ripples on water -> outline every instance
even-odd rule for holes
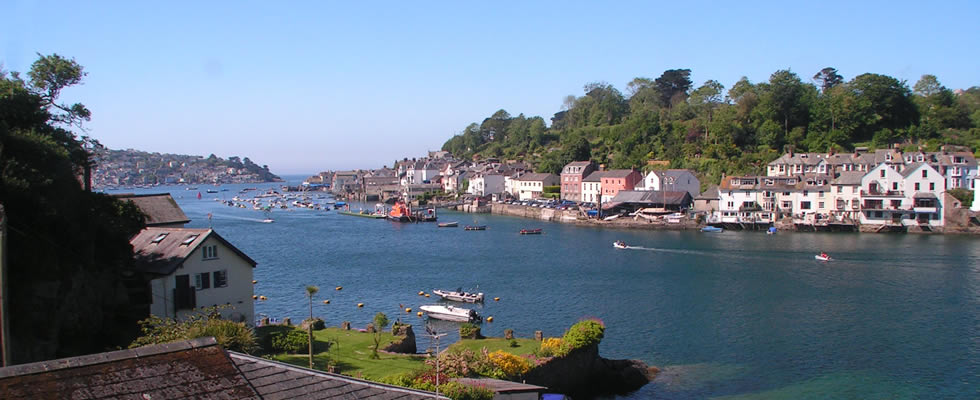
[[[273,211],[274,224],[258,223],[264,216],[256,211],[226,207],[208,198],[236,195],[236,185],[226,185],[232,190],[198,200],[195,194],[175,187],[174,195],[192,221],[189,227],[208,227],[207,212],[212,212],[214,229],[258,262],[255,292],[270,299],[256,304],[256,313],[301,320],[307,312],[305,285],[319,285],[313,311],[334,326],[346,320],[361,328],[379,311],[414,324],[421,334],[421,320],[413,314],[420,305],[434,302],[416,294],[436,288],[479,288],[490,300],[478,310],[496,321],[482,324],[485,335],[500,335],[509,327],[519,336],[530,337],[535,329],[556,337],[578,319],[593,316],[603,319],[608,329],[600,351],[607,358],[636,358],[665,369],[655,382],[628,397],[681,399],[708,398],[768,399],[831,398],[980,398],[980,248],[975,237],[868,234],[845,234],[726,232],[718,233],[603,230],[508,217],[442,212],[440,221],[487,224],[488,231],[468,232],[458,228],[438,228],[433,224],[398,224],[311,210]],[[544,236],[520,236],[518,229],[544,227]],[[831,254],[836,261],[821,264],[812,258],[822,250]],[[617,251],[610,244],[622,239],[635,248]],[[430,346],[426,339],[419,338],[420,350]],[[452,324],[439,324],[439,329],[452,330]]]

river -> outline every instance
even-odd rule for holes
[[[606,358],[635,358],[663,369],[655,381],[626,398],[849,399],[980,398],[980,241],[971,236],[835,233],[792,233],[732,232],[714,233],[599,229],[501,216],[440,212],[439,221],[460,221],[460,228],[437,228],[434,223],[405,224],[339,215],[336,211],[273,210],[274,224],[262,224],[262,212],[228,207],[213,199],[234,197],[242,187],[279,187],[273,184],[225,185],[230,191],[196,197],[197,193],[178,186],[153,188],[137,192],[171,192],[192,221],[187,227],[211,227],[257,262],[255,293],[269,299],[256,302],[256,313],[299,321],[309,312],[305,286],[319,285],[313,312],[335,326],[346,320],[361,328],[378,312],[415,324],[421,334],[418,306],[434,302],[417,294],[437,288],[480,289],[489,299],[478,311],[494,320],[481,324],[484,335],[501,336],[508,327],[524,338],[541,329],[546,336],[560,336],[567,327],[585,317],[598,317],[608,326],[599,351]],[[522,236],[516,233],[523,228],[543,228],[544,235]],[[823,250],[836,259],[823,264],[812,257]],[[487,231],[463,231],[462,224],[489,225]],[[632,248],[623,251],[612,247],[614,240],[625,240]],[[432,345],[419,338],[420,350]]]

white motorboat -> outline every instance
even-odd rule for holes
[[[825,255],[821,254],[822,255],[816,255],[814,256],[816,260],[821,261],[831,261],[832,259],[829,255]]]
[[[617,248],[618,249],[627,249],[628,247],[625,242],[621,241],[617,241],[613,243],[613,247]]]
[[[419,308],[431,318],[439,319],[458,322],[480,322],[481,318],[475,310],[452,306],[432,305],[426,305]]]
[[[431,292],[447,300],[472,303],[484,301],[484,293],[470,293],[462,291],[462,288],[459,288],[455,291],[451,291],[435,289]]]

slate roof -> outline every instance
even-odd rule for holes
[[[514,393],[541,392],[547,390],[546,387],[517,382],[488,378],[456,378],[455,381],[468,386],[485,387],[497,393]]]
[[[601,178],[606,177],[609,171],[595,171],[593,172],[583,179],[583,182],[600,182]]]
[[[174,224],[185,224],[191,222],[169,193],[161,193],[159,194],[121,194],[113,196],[118,199],[133,202],[146,216],[146,226],[150,227],[155,226]]]
[[[635,172],[635,170],[627,169],[619,169],[615,170],[611,170],[605,171],[607,173],[602,177],[611,178],[624,178]]]
[[[145,228],[129,241],[134,250],[135,268],[139,271],[162,275],[170,275],[192,253],[209,237],[214,237],[254,267],[257,263],[211,229],[173,228]]]
[[[846,171],[841,173],[832,183],[838,185],[860,185],[862,181],[862,178],[867,174],[862,171]]]
[[[263,399],[289,399],[298,398],[318,400],[335,399],[400,400],[419,400],[436,398],[434,393],[387,385],[352,378],[341,375],[312,370],[235,352],[228,352],[232,361],[241,373]],[[441,395],[438,399],[448,399]]]
[[[916,162],[905,167],[900,173],[904,178],[907,178],[913,174],[920,166],[926,165],[928,165],[922,162]]]
[[[166,344],[0,368],[0,391],[5,399],[128,399],[141,400],[152,399],[287,399],[296,398],[328,400],[333,399],[418,400],[436,398],[434,393],[385,385],[299,367],[224,350],[217,345],[215,339],[209,337]]]
[[[516,180],[523,181],[542,181],[546,180],[550,178],[558,178],[554,174],[546,173],[529,173],[525,174]]]
[[[659,204],[678,205],[682,206],[690,202],[690,194],[685,191],[635,191],[621,190],[607,204],[603,204],[604,209],[612,208],[621,204],[627,203],[636,204]]]
[[[262,399],[212,338],[193,340],[34,363],[0,368],[0,391],[5,399],[158,399],[203,398],[218,399]]]
[[[711,185],[703,192],[696,197],[695,200],[719,200],[720,197],[717,185]]]

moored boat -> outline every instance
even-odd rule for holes
[[[399,222],[412,222],[411,212],[407,205],[403,201],[399,200],[392,207],[387,216],[390,221]]]
[[[464,227],[464,230],[471,231],[482,231],[487,229],[487,226],[483,225],[468,225]]]
[[[458,222],[454,222],[456,221],[452,222],[438,223],[438,227],[456,227],[458,226]]]
[[[706,226],[701,228],[701,232],[711,233],[715,233],[722,232],[723,228],[712,226]]]
[[[482,292],[478,293],[470,293],[462,291],[462,288],[458,288],[456,291],[452,291],[435,289],[431,292],[447,300],[472,303],[484,301],[484,295]]]
[[[538,229],[522,229],[518,232],[522,235],[526,235],[541,234],[543,232],[541,228],[536,228]]]
[[[418,307],[431,318],[439,319],[458,322],[480,322],[481,318],[475,310],[468,309],[459,307],[455,307],[451,305],[446,306],[436,305],[426,305],[424,306]]]

